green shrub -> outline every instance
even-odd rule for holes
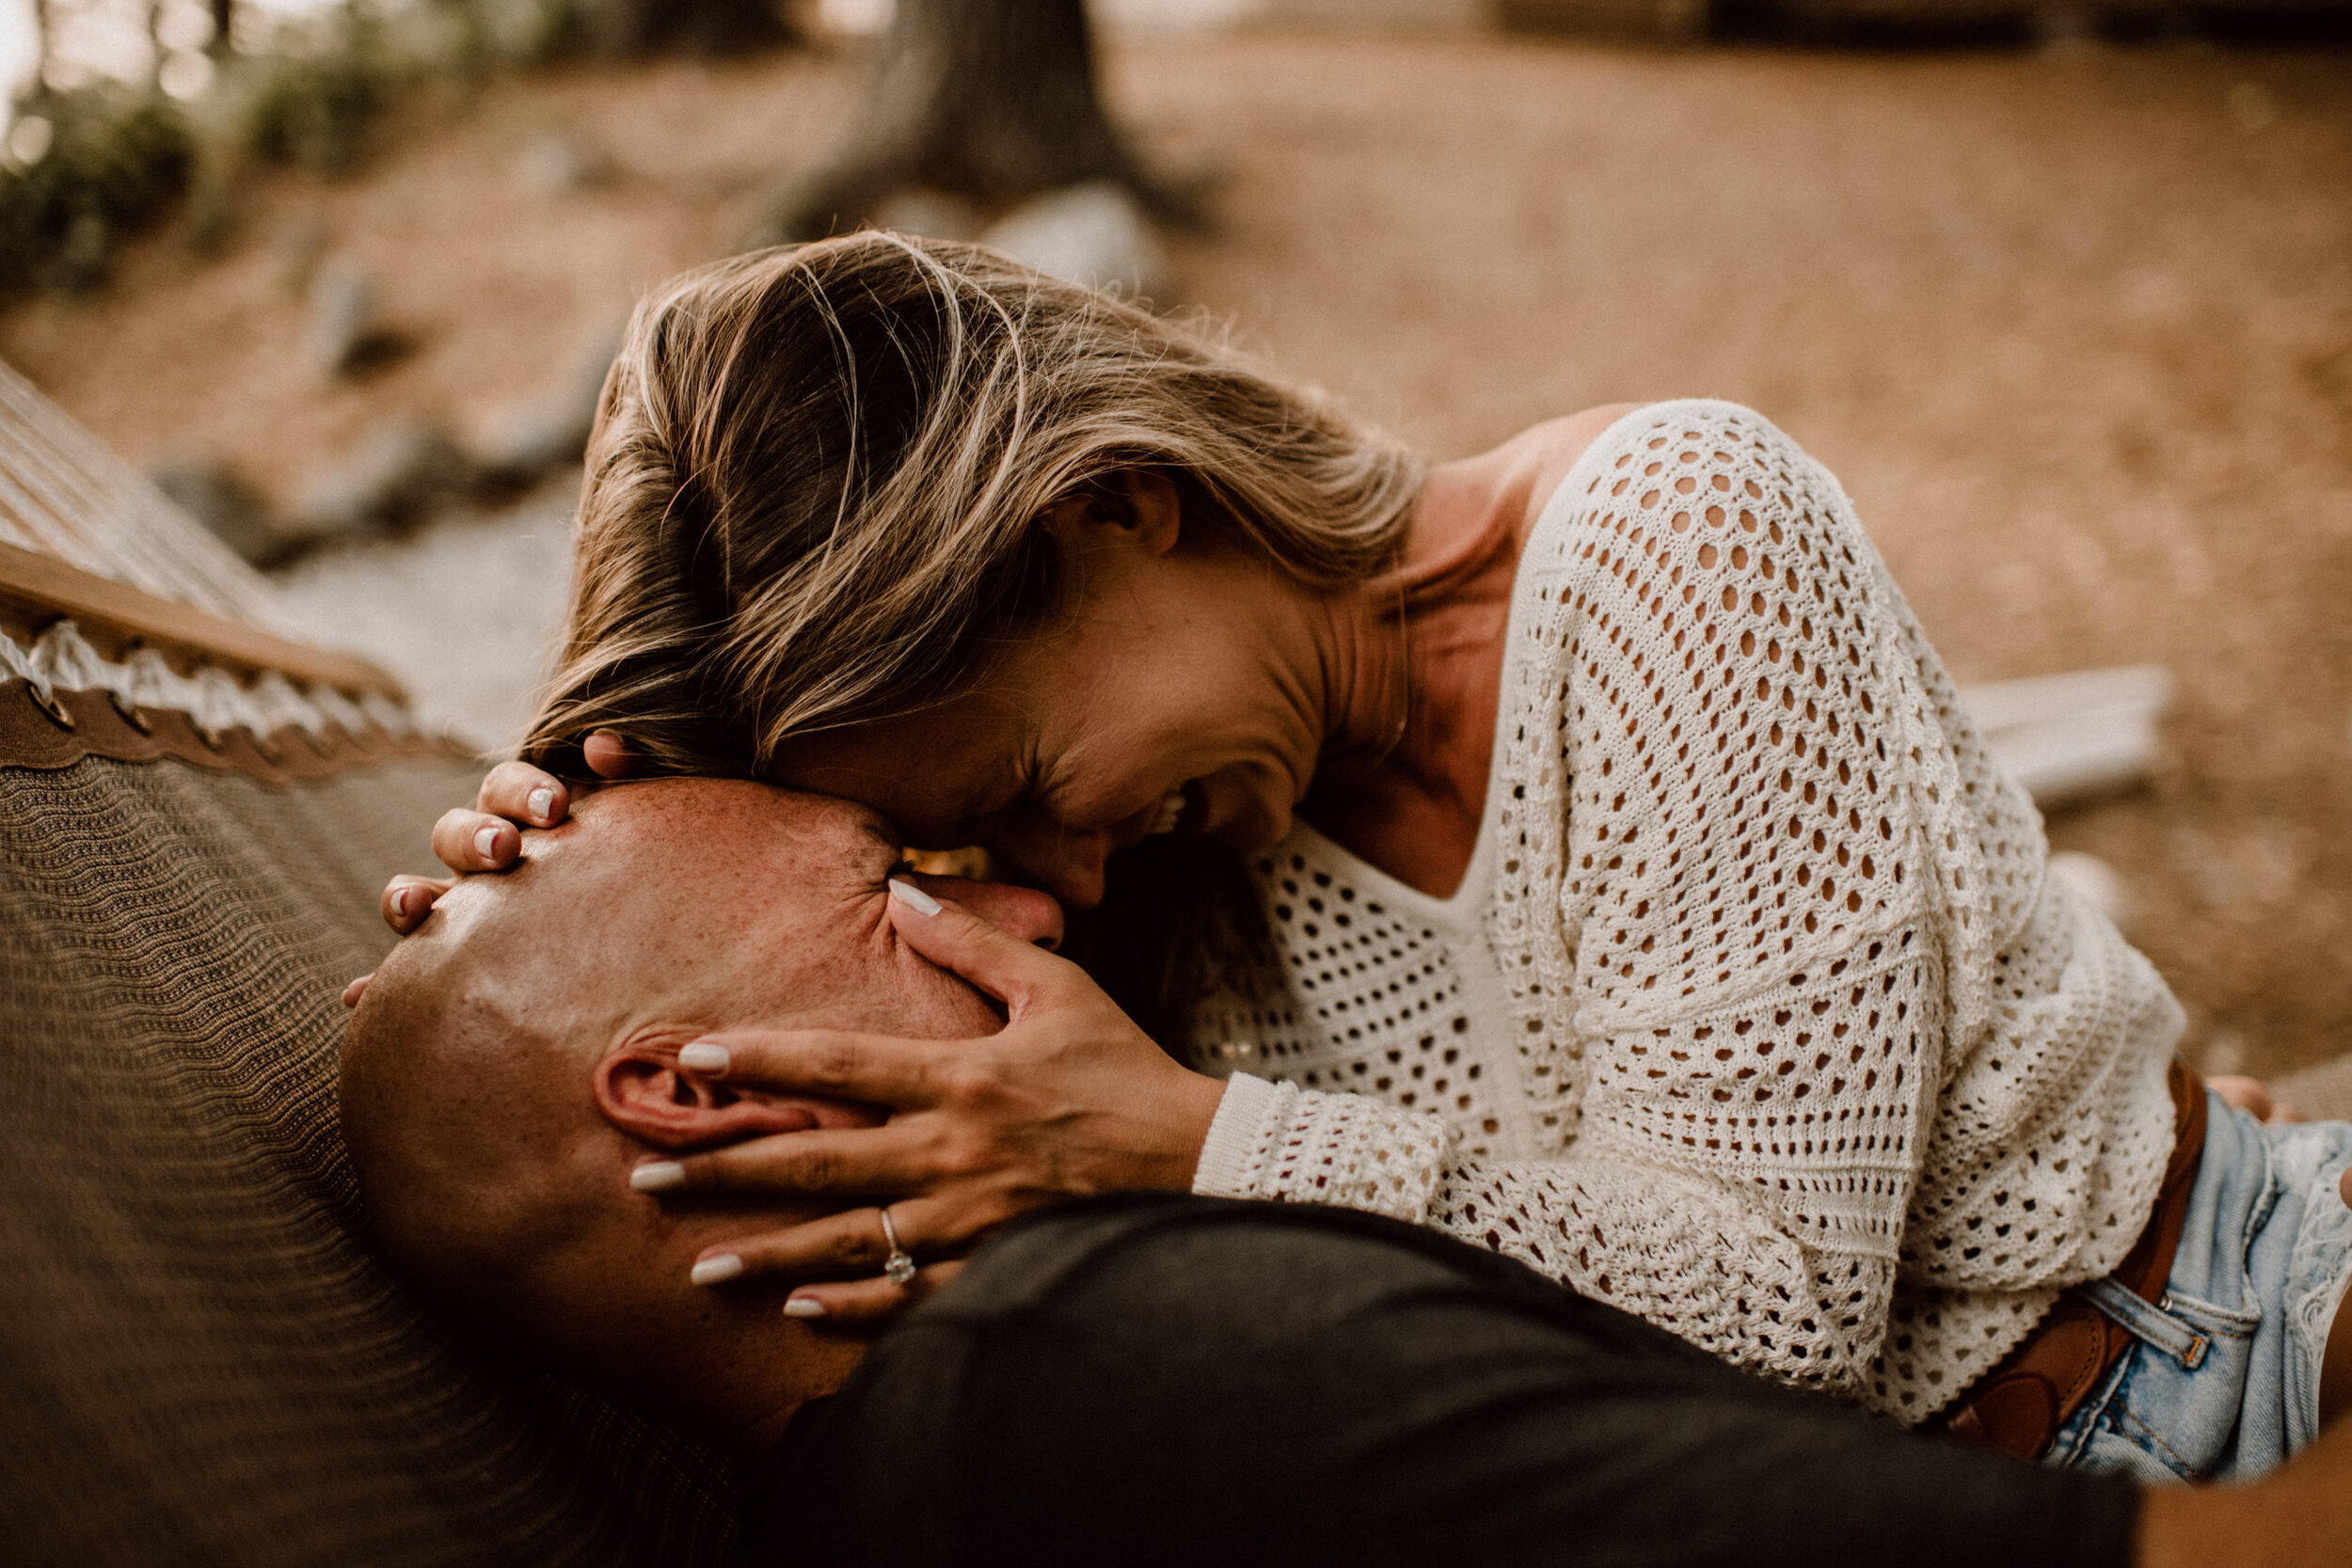
[[[404,37],[398,49],[372,10],[356,8],[288,30],[268,52],[228,58],[211,87],[191,106],[123,84],[104,83],[65,91],[39,88],[19,104],[19,119],[37,119],[50,126],[49,145],[38,157],[0,166],[0,292],[40,287],[86,290],[104,281],[119,245],[169,213],[195,190],[193,237],[199,245],[215,241],[226,229],[231,191],[245,169],[257,161],[290,163],[326,177],[346,172],[363,160],[370,134],[401,89],[431,63],[412,51],[421,33]]]
[[[47,150],[27,166],[0,170],[0,289],[38,286],[82,290],[103,283],[119,243],[166,212],[186,188],[195,152],[186,119],[167,99],[110,83],[64,92],[44,92],[26,103],[23,112],[47,121],[51,134]]]
[[[257,52],[224,57],[210,87],[186,107],[154,92],[109,83],[65,91],[38,88],[19,103],[19,117],[38,118],[52,129],[47,150],[28,159],[0,159],[0,293],[30,287],[91,288],[103,281],[119,245],[187,199],[191,243],[207,247],[227,234],[237,185],[254,162],[287,163],[329,178],[361,164],[384,113],[410,88],[430,77],[466,86],[493,71],[583,52],[625,55],[666,47],[746,47],[788,36],[773,0],[441,0],[382,9],[372,0],[348,0],[342,10],[284,22]]]
[[[341,175],[360,163],[370,133],[400,86],[399,73],[370,29],[351,46],[310,58],[273,54],[234,61],[217,88],[234,101],[222,130],[231,139],[231,156],[291,164],[323,176]]]

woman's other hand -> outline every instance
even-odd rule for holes
[[[828,1196],[843,1200],[841,1212],[783,1231],[709,1249],[705,1259],[738,1258],[740,1269],[722,1276],[810,1279],[790,1298],[794,1314],[850,1320],[883,1315],[910,1300],[910,1289],[875,1276],[888,1253],[877,1209],[886,1203],[901,1246],[924,1266],[918,1290],[940,1278],[935,1264],[960,1257],[988,1229],[1031,1209],[1061,1199],[1126,1189],[1188,1190],[1225,1085],[1173,1062],[1074,964],[1011,936],[972,912],[894,881],[892,920],[912,947],[1006,1004],[1009,1022],[998,1035],[970,1040],[917,1040],[832,1031],[716,1033],[680,1053],[719,1082],[776,1091],[818,1094],[889,1107],[892,1116],[881,1127],[789,1133],[639,1168],[639,1188],[684,1196]]]
[[[502,871],[512,865],[519,854],[522,829],[553,827],[565,819],[574,801],[595,785],[572,785],[530,764],[510,760],[494,768],[484,779],[473,808],[452,808],[435,824],[432,844],[437,858],[456,874]],[[454,878],[436,879],[403,874],[390,879],[381,895],[380,912],[394,931],[405,936],[422,922],[438,897],[454,885]],[[627,777],[632,762],[624,738],[612,731],[596,731],[582,743],[583,759],[599,781]]]

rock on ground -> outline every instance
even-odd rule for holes
[[[563,618],[569,580],[570,529],[578,503],[578,471],[548,483],[506,513],[452,515],[401,540],[365,540],[320,549],[278,579],[290,600],[315,624],[332,629],[336,642],[373,659],[405,681],[427,724],[448,727],[462,742],[492,756],[510,751],[525,728],[539,678]]]
[[[980,234],[980,242],[1055,277],[1134,298],[1165,299],[1171,282],[1168,261],[1136,201],[1122,187],[1107,182],[1092,182],[1045,194],[1016,209]]]
[[[528,486],[560,467],[578,463],[582,457],[597,413],[602,388],[626,330],[627,315],[618,313],[596,324],[581,338],[553,383],[536,394],[502,406],[486,419],[469,445],[483,480],[496,486]]]
[[[437,422],[413,417],[394,417],[373,429],[351,451],[315,474],[305,483],[294,514],[304,527],[322,540],[413,527],[469,494],[476,479],[472,461]]]
[[[264,499],[230,466],[213,460],[184,459],[160,464],[151,474],[160,490],[248,563],[265,569],[283,563],[303,547],[300,533],[282,525]]]
[[[348,258],[336,257],[318,263],[308,287],[308,323],[302,350],[317,375],[326,379],[357,374],[396,356],[397,338],[380,322],[376,286],[368,271]]]

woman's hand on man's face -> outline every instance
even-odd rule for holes
[[[523,828],[550,828],[565,820],[574,800],[595,786],[573,786],[531,764],[512,760],[496,766],[485,778],[472,809],[452,808],[436,823],[432,839],[435,855],[454,873],[462,874],[507,870],[518,857]],[[402,874],[391,879],[380,897],[382,916],[396,933],[405,935],[423,921],[439,896],[454,885],[454,878],[436,879]],[[596,731],[583,744],[583,756],[600,780],[627,777],[631,763],[625,740],[612,731]]]
[[[638,1185],[673,1200],[747,1196],[837,1198],[842,1208],[818,1221],[707,1249],[698,1266],[704,1278],[809,1280],[791,1294],[793,1314],[845,1321],[884,1316],[939,1279],[938,1263],[961,1256],[993,1226],[1056,1200],[1120,1190],[1187,1190],[1225,1085],[1173,1062],[1075,966],[961,908],[894,887],[892,920],[911,947],[1005,1003],[1009,1022],[996,1036],[948,1041],[894,1038],[836,1030],[720,1033],[686,1048],[714,1081],[778,1092],[809,1092],[890,1107],[892,1117],[880,1127],[793,1132],[642,1168]],[[878,1209],[886,1204],[900,1244],[926,1267],[905,1287],[878,1277],[888,1250]]]

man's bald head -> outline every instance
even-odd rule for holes
[[[975,991],[907,949],[887,917],[885,885],[899,850],[878,818],[848,803],[733,782],[680,780],[632,784],[591,796],[564,828],[526,835],[524,862],[505,876],[464,879],[388,958],[359,1000],[346,1037],[342,1085],[345,1138],[379,1234],[397,1264],[438,1297],[580,1357],[602,1357],[631,1338],[675,1338],[691,1316],[709,1327],[746,1297],[691,1291],[684,1277],[694,1250],[744,1215],[675,1216],[628,1187],[628,1169],[641,1158],[857,1117],[852,1107],[734,1094],[677,1068],[676,1049],[711,1029],[837,1026],[946,1038],[990,1032],[998,1020]]]

